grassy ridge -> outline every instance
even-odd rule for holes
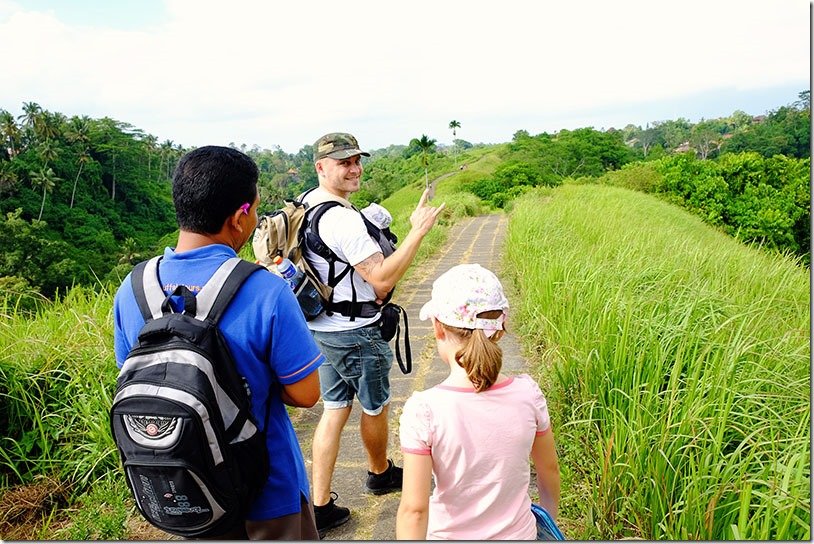
[[[582,538],[635,536],[653,539],[808,539],[810,535],[810,318],[808,273],[792,260],[748,248],[702,224],[700,219],[646,195],[611,187],[566,185],[554,190],[538,191],[518,201],[512,214],[507,241],[507,269],[514,277],[520,296],[512,321],[521,334],[552,366],[539,369],[553,385],[550,395],[566,472],[564,515],[587,519]]]

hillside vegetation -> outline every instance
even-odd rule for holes
[[[574,538],[718,539],[810,539],[810,318],[808,273],[795,260],[744,246],[702,223],[699,218],[650,196],[620,188],[568,184],[552,190],[537,190],[514,203],[508,236],[505,271],[516,289],[512,326],[536,352],[538,377],[550,385],[549,396],[566,479],[563,517],[586,521]]]

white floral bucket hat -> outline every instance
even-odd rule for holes
[[[499,330],[503,330],[509,306],[501,284],[495,274],[478,264],[463,264],[453,267],[434,281],[431,298],[420,310],[419,316],[422,321],[432,317],[447,325],[467,329],[482,329],[488,338]],[[499,310],[503,313],[496,319],[479,318],[478,313]]]

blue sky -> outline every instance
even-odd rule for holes
[[[471,142],[504,143],[520,128],[533,134],[590,126],[600,129],[684,117],[692,121],[729,115],[737,109],[756,115],[795,101],[799,92],[810,87],[811,49],[811,5],[804,0],[686,0],[670,4],[648,0],[509,0],[499,3],[476,0],[413,0],[409,3],[355,0],[340,4],[328,1],[182,0],[100,1],[0,0],[0,47],[6,52],[0,77],[0,107],[19,115],[23,102],[34,101],[46,109],[70,115],[109,116],[166,140],[187,146],[240,143],[295,152],[325,132],[352,131],[367,149],[405,143],[423,133],[445,144],[453,139],[447,123],[454,118],[462,124],[458,136]]]

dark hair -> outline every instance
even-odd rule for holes
[[[258,169],[254,161],[242,152],[228,147],[206,146],[194,150],[183,156],[176,167],[172,184],[172,193],[178,225],[183,230],[203,234],[213,234],[220,231],[227,217],[233,213],[244,203],[253,203],[257,194]]]

